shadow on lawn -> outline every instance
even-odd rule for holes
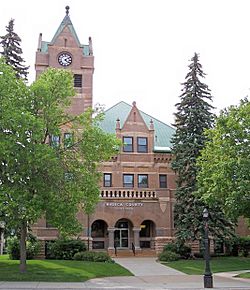
[[[119,265],[115,264],[101,263],[95,263],[79,261],[51,260],[31,260],[27,261],[27,272],[23,274],[19,273],[19,261],[7,260],[0,260],[0,281],[30,281],[63,282],[82,282],[92,278],[100,277],[115,276],[129,276],[133,275],[130,272]]]

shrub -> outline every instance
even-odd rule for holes
[[[186,259],[190,257],[191,253],[191,247],[181,243],[175,242],[171,242],[173,243],[166,244],[164,247],[163,251],[168,251],[173,252],[177,254],[182,258]]]
[[[177,253],[178,247],[177,248],[177,243],[173,242],[166,244],[164,247],[163,251],[169,251]]]
[[[242,256],[247,257],[249,255],[250,249],[250,237],[240,237],[239,240],[239,251]]]
[[[179,247],[177,253],[178,254],[182,257],[181,258],[189,259],[188,258],[190,257],[191,253],[191,247],[184,244],[180,246]]]
[[[106,252],[97,252],[87,251],[85,252],[80,252],[75,254],[73,258],[75,260],[87,261],[96,262],[100,262],[113,263],[113,261],[110,257]]]
[[[19,260],[20,258],[20,240],[15,236],[16,237],[12,237],[7,240],[7,253],[9,254],[9,258],[12,260]],[[40,244],[39,242],[33,235],[29,234],[28,239],[26,243],[26,249],[27,259],[33,259],[38,253],[40,249]]]
[[[238,256],[238,255],[246,257],[249,255],[250,249],[250,236],[246,237],[237,237],[231,240],[230,243],[227,243],[227,248],[230,255],[234,256]]]
[[[85,243],[80,240],[79,240],[57,239],[59,240],[47,242],[49,243],[47,245],[46,258],[49,259],[69,260],[72,260],[74,255],[79,252],[81,252],[86,251],[86,247]]]
[[[158,259],[161,261],[167,261],[165,262],[175,261],[179,259],[180,259],[180,255],[177,254],[177,253],[170,251],[164,251],[158,255]]]

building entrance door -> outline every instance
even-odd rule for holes
[[[115,230],[114,235],[114,239],[115,247],[118,248],[128,248],[128,229],[117,229],[119,230]]]
[[[114,233],[114,246],[117,248],[128,248],[129,246],[129,233],[128,222],[123,221],[119,221],[116,225],[117,227]]]

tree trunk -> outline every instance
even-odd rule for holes
[[[26,271],[26,247],[27,229],[27,224],[26,220],[22,220],[21,225],[21,229],[20,246],[20,271],[21,273],[25,273]]]

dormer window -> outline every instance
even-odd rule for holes
[[[123,151],[126,152],[133,152],[133,137],[123,137]]]
[[[138,137],[137,140],[137,151],[141,153],[147,153],[148,151],[148,142],[146,137]]]

